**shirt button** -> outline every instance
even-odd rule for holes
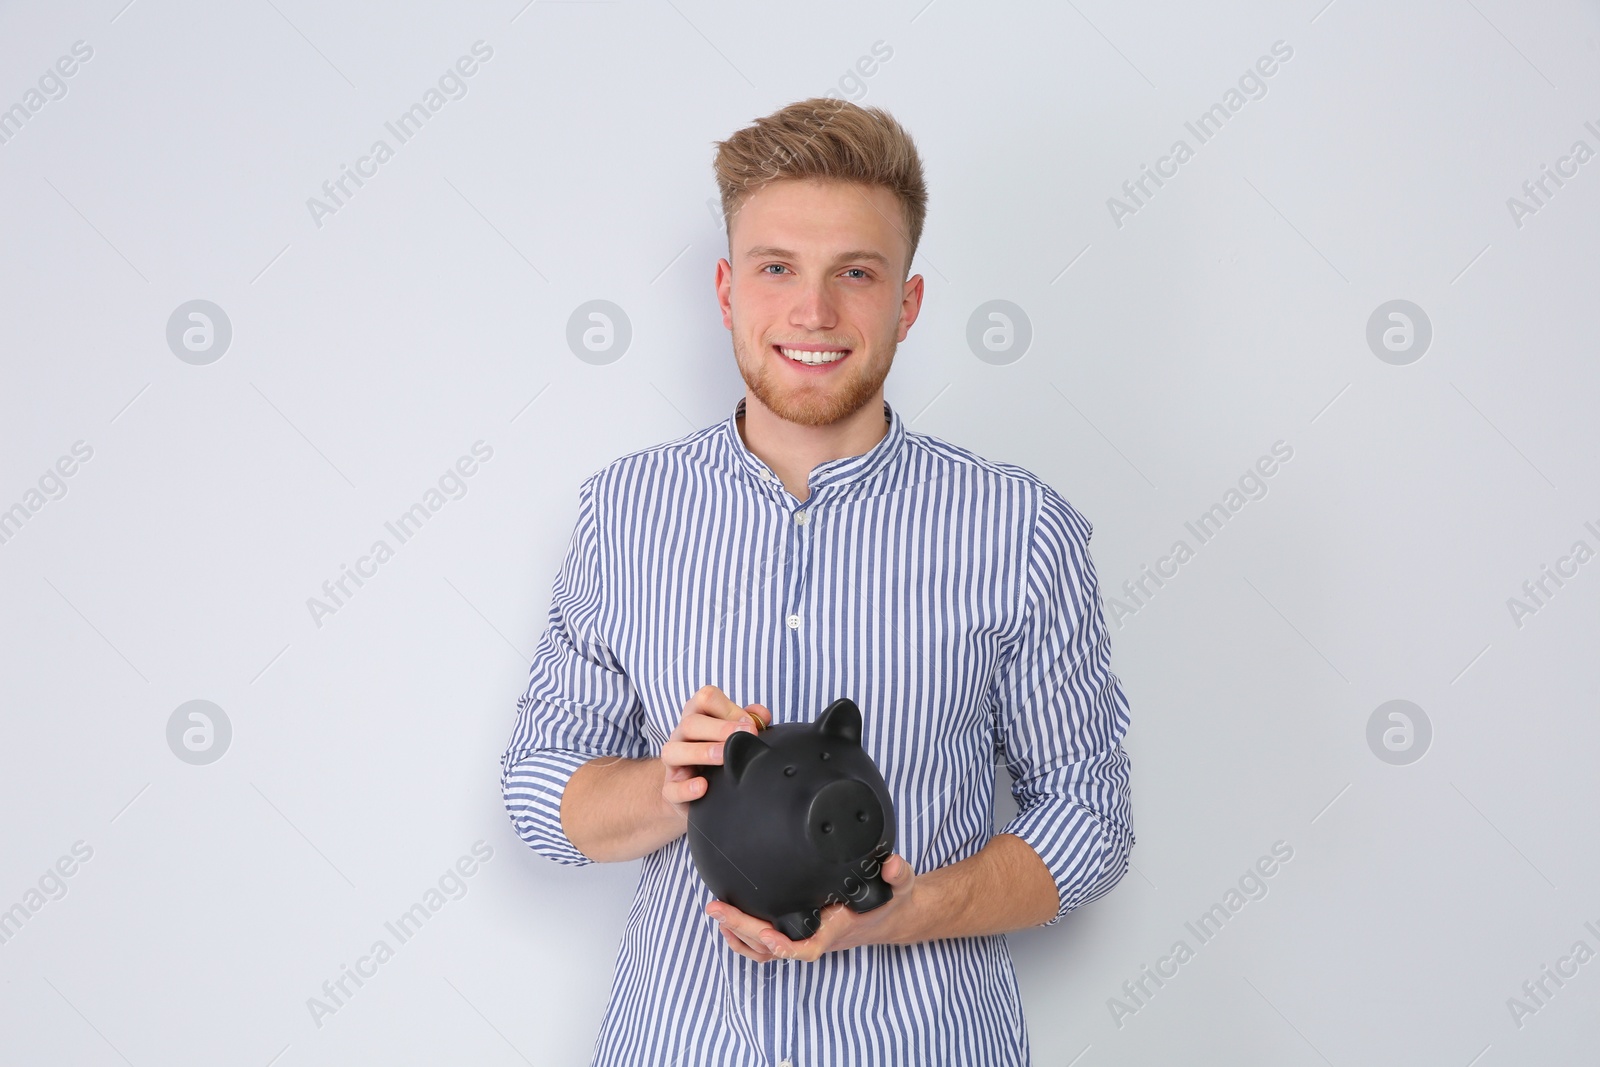
[[[797,525],[805,525],[808,518],[808,513],[803,510],[795,512],[794,521]]]
[[[789,628],[794,629],[798,629],[800,622],[800,617],[796,614],[792,614],[788,616],[787,621]]]
[[[793,1067],[792,1062],[790,1059],[785,1058],[779,1062],[778,1067]]]

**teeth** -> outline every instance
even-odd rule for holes
[[[783,355],[792,360],[810,365],[820,365],[834,362],[844,357],[848,353],[842,351],[828,352],[816,352],[785,348],[779,348]]]

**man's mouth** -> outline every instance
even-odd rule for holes
[[[810,367],[818,367],[830,365],[839,362],[849,355],[851,350],[836,348],[801,348],[773,345],[773,350],[791,362]]]

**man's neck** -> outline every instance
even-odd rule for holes
[[[746,447],[776,473],[790,493],[801,501],[809,498],[809,474],[815,466],[836,459],[864,454],[886,436],[889,428],[883,414],[884,402],[881,389],[871,400],[845,419],[823,426],[802,425],[780,418],[747,391],[744,416],[736,422]]]

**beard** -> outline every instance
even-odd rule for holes
[[[734,344],[736,359],[741,375],[752,394],[767,408],[786,421],[809,426],[823,426],[839,422],[853,415],[876,396],[887,377],[897,345],[892,339],[873,358],[863,360],[860,348],[852,350],[840,372],[828,376],[833,380],[808,386],[788,387],[779,382],[772,360],[785,357],[773,356],[769,346],[754,353],[736,334]]]

